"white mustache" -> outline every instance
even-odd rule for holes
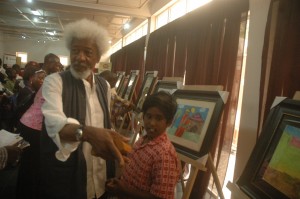
[[[74,62],[72,65],[76,67],[83,67],[88,68],[86,67],[90,68],[89,67],[86,63],[78,62]]]

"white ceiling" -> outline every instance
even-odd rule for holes
[[[61,39],[66,24],[73,21],[83,18],[85,18],[93,20],[107,28],[113,44],[114,43],[119,40],[122,36],[145,20],[162,7],[173,0],[38,0],[32,0],[32,3],[28,3],[27,0],[0,0],[0,30],[3,34],[4,39],[21,39],[23,35],[26,39],[37,40],[54,40]],[[131,23],[131,29],[126,31],[123,28],[123,24],[127,22]],[[39,12],[41,16],[35,16],[30,10],[35,10]],[[57,33],[52,36],[47,33],[55,31]],[[38,21],[34,21],[34,17],[38,19]]]

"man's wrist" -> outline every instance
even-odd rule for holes
[[[85,126],[81,125],[76,129],[76,133],[75,131],[76,135],[75,133],[76,139],[78,141],[83,141],[83,135],[84,127]]]

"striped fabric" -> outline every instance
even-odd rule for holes
[[[7,155],[8,157],[7,151],[5,147],[1,147],[0,150],[0,169],[2,169],[6,166],[7,160]]]

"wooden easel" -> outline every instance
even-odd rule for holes
[[[215,181],[218,194],[221,199],[225,199],[220,182],[220,181],[217,174],[215,166],[214,166],[212,158],[210,154],[207,154],[196,160],[188,157],[179,153],[177,153],[179,159],[183,162],[187,163],[191,165],[191,169],[189,177],[187,181],[186,186],[184,183],[182,167],[180,172],[181,174],[180,179],[181,177],[181,182],[183,194],[182,199],[189,199],[195,181],[197,176],[198,171],[207,171],[207,169],[205,165],[211,170],[213,177],[214,181]]]

